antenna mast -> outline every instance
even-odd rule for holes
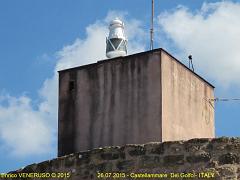
[[[153,40],[154,36],[153,38],[154,34],[154,21],[153,23],[154,19],[154,0],[152,0],[152,11],[151,22],[150,37],[150,50],[153,50]]]

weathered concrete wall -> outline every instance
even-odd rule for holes
[[[114,179],[113,176],[118,177],[117,179],[134,179],[137,175],[146,173],[151,174],[156,174],[167,177],[158,179],[232,179],[230,180],[240,179],[240,138],[218,138],[216,139],[194,139],[187,141],[182,141],[158,143],[150,143],[143,145],[127,145],[120,147],[107,147],[79,153],[73,154],[37,164],[33,164],[12,173],[31,173],[36,172],[41,173],[48,173],[52,176],[59,175],[61,171],[63,178],[68,172],[71,177],[66,179],[76,180],[89,179]],[[180,178],[182,176],[195,177],[193,178]],[[152,178],[143,178],[146,179],[154,179]],[[54,178],[58,180],[62,178]],[[169,178],[174,176],[176,178]]]
[[[215,136],[214,121],[214,102],[209,102],[208,99],[214,99],[214,91],[213,87],[200,78],[195,74],[173,58],[168,54],[162,50],[162,104],[163,102],[162,111],[162,135],[163,141],[175,140],[185,140],[193,138],[211,138]]]
[[[105,146],[141,143],[157,141],[178,140],[200,137],[214,137],[214,107],[208,101],[209,98],[214,98],[213,91],[213,87],[203,79],[192,72],[178,61],[161,49],[151,51],[137,54],[103,61],[97,63],[60,72],[59,109],[59,122],[58,155],[60,156],[89,149]]]
[[[60,72],[59,111],[59,145],[58,152],[59,156],[71,153],[103,146],[120,145],[131,143],[144,143],[154,141],[161,141],[161,95],[160,91],[161,87],[160,58],[160,51],[140,54],[106,61],[66,71]]]

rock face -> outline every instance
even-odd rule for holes
[[[51,178],[56,177],[55,179],[72,179],[76,180],[89,179],[135,179],[146,177],[143,179],[183,179],[187,178],[194,179],[240,179],[240,138],[223,138],[205,139],[194,139],[186,141],[175,141],[159,143],[149,143],[142,145],[127,145],[120,147],[106,147],[68,155],[37,164],[33,164],[19,170],[9,173],[9,175],[15,173],[18,177],[27,175],[35,178],[30,179],[37,179],[36,176],[50,176]]]

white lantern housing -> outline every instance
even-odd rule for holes
[[[112,58],[116,57],[123,56],[127,55],[127,40],[125,36],[124,29],[124,23],[120,20],[117,18],[110,22],[109,29],[109,35],[106,40],[106,55],[108,58]]]

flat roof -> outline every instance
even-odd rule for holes
[[[159,52],[163,51],[164,52],[172,58],[177,62],[180,64],[192,73],[205,82],[213,88],[216,88],[213,85],[196,73],[190,69],[184,64],[179,60],[172,55],[168,52],[162,48],[158,48],[158,49],[151,50],[138,53],[125,56],[119,57],[108,59],[101,60],[96,62],[96,63],[87,64],[87,65],[78,66],[71,68],[60,70],[58,71],[59,73],[67,71],[75,70],[79,69],[83,69],[91,67],[104,63],[114,61],[119,61],[120,59],[124,59],[124,58],[133,56],[137,56],[153,52]]]

